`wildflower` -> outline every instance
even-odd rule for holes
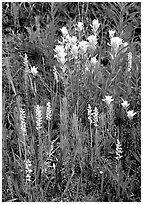
[[[62,27],[61,31],[63,36],[64,36],[64,37],[68,35],[68,31],[66,27]]]
[[[93,118],[93,123],[95,127],[99,126],[97,125],[98,121],[98,111],[97,107],[95,107],[93,113],[92,112]]]
[[[109,30],[109,34],[110,38],[113,38],[114,36],[116,31],[113,30]]]
[[[36,105],[36,127],[38,131],[42,128],[42,114],[41,107],[38,105]]]
[[[26,53],[25,52],[24,62],[25,66],[29,67],[28,66],[28,57]]]
[[[37,70],[38,68],[34,66],[32,67],[31,68],[31,73],[36,76],[38,72]]]
[[[84,28],[84,26],[82,22],[78,22],[77,27],[77,29],[80,33]]]
[[[82,53],[83,54],[85,54],[89,45],[87,41],[81,41],[80,43],[79,41],[79,46]]]
[[[51,103],[49,102],[47,102],[46,116],[47,121],[48,120],[51,120],[52,114]]]
[[[104,100],[106,104],[109,105],[110,105],[111,102],[115,100],[111,98],[113,97],[111,96],[105,96],[105,99],[102,99],[103,102]]]
[[[95,35],[91,35],[86,39],[88,39],[90,47],[91,47],[95,48],[97,44],[97,37]]]
[[[96,57],[92,57],[94,58],[91,58],[91,64],[96,65],[98,63],[98,59],[97,61]]]
[[[123,108],[127,109],[130,104],[129,105],[128,101],[124,101],[123,99],[123,102],[121,104]]]
[[[26,182],[30,182],[31,180],[31,175],[32,171],[31,167],[32,165],[30,160],[28,158],[25,163],[26,168],[25,172],[26,170]]]
[[[132,53],[130,51],[128,54],[128,72],[131,72],[132,64]]]
[[[91,125],[92,123],[92,109],[90,104],[88,104],[88,110],[87,108],[88,112],[88,119],[90,122]]]
[[[53,72],[55,79],[57,83],[59,82],[58,75],[58,73],[56,67],[54,65],[53,70]]]
[[[25,121],[26,117],[26,114],[24,109],[22,108],[20,108],[20,120],[21,126],[21,130],[24,136],[25,135],[27,134],[26,125],[26,119]]]
[[[119,140],[117,138],[116,151],[116,159],[118,160],[122,158],[122,146]]]
[[[95,35],[97,31],[100,25],[100,24],[98,20],[99,19],[94,19],[92,22],[91,28],[92,26],[93,30],[93,32]]]
[[[71,47],[71,51],[72,55],[74,55],[76,58],[78,55],[78,51],[79,49],[77,45],[75,44]]]
[[[59,63],[63,64],[64,65],[66,61],[65,57],[66,57],[67,54],[66,53],[63,45],[56,45],[56,47],[54,51],[56,52],[56,55],[55,56]]]
[[[127,42],[123,43],[123,40],[121,38],[117,37],[112,37],[111,40],[111,45],[110,45],[113,50],[114,50],[115,56],[116,56],[119,51],[123,48],[127,46],[129,44]],[[125,49],[124,51],[126,51]]]
[[[127,116],[130,120],[133,119],[133,118],[136,113],[137,112],[132,111],[134,110],[131,110],[127,111]]]

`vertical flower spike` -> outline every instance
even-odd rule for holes
[[[59,82],[59,79],[58,72],[55,66],[54,65],[53,70],[54,77],[57,83]]]
[[[93,123],[96,128],[98,126],[97,122],[98,124],[98,111],[97,107],[95,107],[92,115],[93,115]]]
[[[122,147],[120,142],[117,138],[116,151],[116,159],[119,160],[122,158]]]
[[[88,110],[87,108],[88,112],[88,119],[91,125],[92,123],[92,109],[90,104],[88,104]]]
[[[132,64],[132,53],[130,51],[128,54],[128,72],[131,72]]]
[[[31,180],[31,175],[32,171],[31,167],[32,165],[30,160],[28,158],[25,162],[25,166],[26,176],[26,182],[30,182]]]
[[[47,121],[48,120],[51,120],[52,114],[51,103],[49,102],[47,102],[46,116]]]
[[[42,127],[42,114],[41,107],[38,105],[36,105],[36,127],[39,132]]]
[[[80,32],[84,29],[84,24],[82,22],[78,22],[77,25],[77,31]]]
[[[20,127],[24,137],[25,136],[27,135],[26,122],[26,114],[24,109],[22,108],[20,108]]]

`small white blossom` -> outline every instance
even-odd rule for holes
[[[99,19],[95,19],[92,21],[92,25],[91,26],[93,29],[94,34],[96,34],[97,31],[100,25],[99,21],[97,20]]]
[[[75,44],[71,47],[71,51],[72,55],[74,55],[76,58],[78,55],[79,47]]]
[[[126,107],[127,109],[130,104],[127,102],[129,101],[125,101],[123,100],[122,104],[121,102],[122,107],[126,109]]]
[[[96,57],[92,57],[91,60],[91,65],[92,63],[95,67],[98,62],[98,59],[97,61]]]
[[[26,182],[30,182],[31,180],[31,175],[32,171],[31,167],[32,165],[30,160],[28,158],[25,163],[26,179]]]
[[[112,37],[111,40],[111,45],[110,45],[113,50],[114,50],[115,56],[117,55],[120,50],[128,45],[128,43],[127,42],[123,43],[123,40],[121,38],[117,37]],[[127,49],[122,52],[124,52],[128,49],[126,48]]]
[[[84,54],[85,54],[89,45],[87,41],[83,41],[79,42],[79,47],[83,55]]]
[[[133,119],[133,118],[136,113],[137,112],[132,111],[134,110],[131,110],[127,111],[127,116],[129,119]]]
[[[23,136],[26,136],[27,135],[26,122],[26,114],[24,109],[22,108],[20,108],[20,126]]]
[[[84,26],[82,22],[78,22],[77,27],[77,29],[80,33],[84,28]]]
[[[56,45],[55,50],[54,50],[56,53],[55,57],[58,61],[59,63],[64,64],[65,64],[66,60],[65,58],[67,54],[66,53],[63,45]]]
[[[62,27],[61,31],[64,37],[68,35],[68,31],[66,27]]]
[[[110,105],[112,101],[113,101],[115,100],[111,97],[113,96],[106,96],[104,97],[106,98],[101,100],[103,101],[108,105]]]
[[[116,31],[113,30],[109,30],[109,34],[110,38],[113,38],[114,36]]]
[[[34,66],[32,68],[31,66],[31,71],[30,71],[35,77],[37,75],[38,71],[37,70],[38,68]]]
[[[52,115],[52,111],[51,104],[50,102],[47,102],[46,116],[47,121],[48,120],[51,120]]]
[[[86,39],[88,39],[90,47],[91,47],[95,48],[97,44],[97,37],[95,35],[91,35]]]

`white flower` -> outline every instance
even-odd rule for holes
[[[95,48],[97,44],[97,37],[95,35],[91,35],[86,39],[88,39],[90,46]]]
[[[103,101],[108,105],[110,105],[111,102],[115,100],[111,97],[113,96],[106,96],[104,97],[106,98],[101,100]]]
[[[67,54],[66,53],[63,45],[56,45],[55,50],[54,50],[56,53],[55,57],[58,61],[59,63],[64,64],[65,64],[66,60],[66,58],[65,58]]]
[[[66,27],[62,27],[61,31],[64,37],[67,35],[68,35],[68,31]]]
[[[119,140],[117,138],[116,149],[116,159],[119,160],[122,156],[122,146]]]
[[[109,30],[109,34],[110,38],[113,38],[114,36],[116,31],[113,30]]]
[[[20,127],[24,137],[25,136],[27,135],[26,122],[26,114],[24,109],[22,108],[20,108]]]
[[[71,48],[71,52],[73,56],[74,55],[76,57],[77,57],[79,48],[78,47],[75,43]]]
[[[82,53],[82,54],[86,53],[87,49],[89,45],[87,41],[81,41],[80,43],[79,41],[79,46]]]
[[[118,37],[115,37],[111,38],[111,46],[114,50],[115,52],[115,56],[117,54],[119,50],[119,46],[123,44],[122,39]]]
[[[96,34],[97,31],[100,25],[99,21],[97,20],[99,19],[95,19],[92,21],[92,25],[91,26],[93,29],[94,34]]]
[[[51,103],[49,102],[47,102],[46,116],[47,121],[48,120],[51,120],[52,114]]]
[[[137,113],[132,110],[128,110],[130,111],[127,111],[127,116],[129,119],[133,119],[133,116]]]
[[[132,53],[130,51],[128,54],[128,72],[131,72],[132,64]]]
[[[84,26],[82,22],[78,22],[77,27],[77,29],[80,33],[84,28]]]
[[[98,126],[97,122],[98,124],[98,111],[97,107],[95,107],[93,113],[92,112],[93,118],[93,123],[96,128]]]
[[[126,109],[126,107],[127,109],[130,104],[127,102],[129,101],[125,101],[123,100],[122,104],[121,102],[122,107]]]
[[[36,76],[38,72],[37,70],[38,68],[34,66],[32,68],[31,66],[31,71],[30,72],[34,75]]]
[[[32,165],[30,160],[28,158],[25,163],[26,179],[26,182],[30,182],[31,180],[31,175],[32,171],[31,167]]]
[[[36,105],[36,127],[38,131],[42,128],[42,114],[41,107],[38,105]]]
[[[88,104],[88,109],[87,107],[88,114],[88,118],[91,124],[92,122],[92,109],[90,104]]]
[[[95,58],[97,57],[92,57],[91,60],[91,64],[96,65],[98,62],[99,61]]]

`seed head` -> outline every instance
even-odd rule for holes
[[[48,120],[51,120],[52,114],[51,103],[49,102],[47,102],[46,116],[47,121]]]
[[[38,131],[42,128],[42,114],[41,107],[38,105],[36,105],[36,127]]]

